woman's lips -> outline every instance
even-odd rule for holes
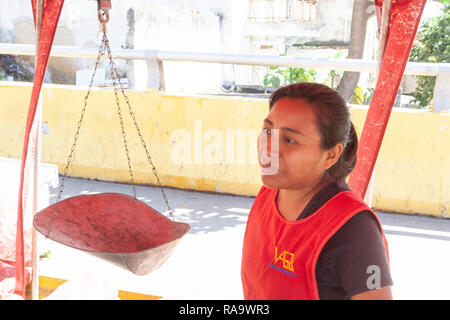
[[[267,163],[269,164],[261,164],[259,165],[263,168],[270,168],[271,167],[271,163]]]

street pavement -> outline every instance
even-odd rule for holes
[[[170,206],[175,210],[175,221],[190,223],[192,229],[182,239],[166,263],[159,269],[145,276],[138,276],[120,267],[78,250],[62,245],[40,236],[39,241],[40,252],[50,251],[50,257],[39,262],[41,275],[69,280],[66,287],[73,286],[68,291],[58,290],[52,295],[56,298],[85,299],[113,299],[117,289],[159,296],[163,299],[214,300],[243,299],[240,274],[241,250],[246,221],[254,198],[176,189],[165,188]],[[394,299],[450,299],[450,219],[416,215],[381,212],[377,212],[384,228],[389,245],[391,272],[394,283],[393,290]],[[71,196],[104,192],[116,192],[132,195],[132,186],[125,184],[70,178],[66,178],[63,199]],[[164,214],[167,210],[159,188],[151,186],[136,186],[137,198]],[[50,188],[50,203],[55,203],[57,189]]]

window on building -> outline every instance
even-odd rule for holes
[[[249,21],[254,22],[275,22],[292,21],[315,22],[317,17],[317,4],[318,0],[249,0]]]

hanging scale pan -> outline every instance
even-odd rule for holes
[[[84,104],[75,137],[61,181],[59,192],[56,203],[42,210],[35,215],[33,223],[35,228],[46,237],[59,243],[87,252],[125,268],[138,275],[145,275],[159,268],[169,257],[175,247],[181,239],[191,228],[188,224],[173,221],[173,213],[161,184],[142,135],[137,124],[135,116],[120,80],[116,67],[112,59],[108,39],[106,35],[106,27],[108,8],[99,8],[99,19],[102,25],[103,37],[87,94],[84,100]],[[89,95],[100,59],[107,50],[119,118],[122,129],[122,136],[128,162],[130,177],[130,182],[133,188],[134,197],[127,195],[115,193],[106,193],[76,196],[60,201],[64,185],[64,179],[67,175],[77,141],[87,104],[87,99]],[[122,93],[128,106],[129,112],[146,153],[149,162],[155,175],[171,217],[170,219],[136,198],[136,193],[124,126],[118,95],[119,88]]]
[[[75,196],[58,202],[37,213],[34,219],[34,226],[42,234],[55,241],[68,246],[85,251],[126,268],[138,275],[145,275],[157,269],[167,260],[182,236],[190,230],[190,226],[184,223],[174,222],[144,203],[127,195],[115,193],[102,193],[98,194]]]

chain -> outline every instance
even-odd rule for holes
[[[136,189],[134,183],[134,177],[131,165],[131,159],[129,155],[128,143],[126,137],[123,118],[119,100],[119,90],[120,90],[128,107],[129,112],[134,124],[141,142],[144,148],[148,160],[152,168],[152,171],[156,178],[158,185],[161,189],[162,195],[168,209],[169,214],[172,220],[174,220],[173,210],[170,206],[164,190],[142,134],[137,123],[135,115],[128,98],[126,94],[115,64],[113,61],[108,39],[106,35],[106,22],[102,21],[101,33],[103,33],[102,42],[99,49],[93,73],[90,82],[87,93],[84,99],[84,103],[72,146],[70,153],[67,159],[67,163],[64,169],[56,202],[59,202],[64,188],[64,181],[68,173],[68,170],[73,158],[74,153],[86,109],[88,100],[93,84],[95,75],[99,64],[100,58],[104,55],[106,49],[109,61],[110,72],[113,83],[115,98],[117,106],[117,110],[122,132],[122,138],[127,159],[130,177],[130,184],[132,185],[134,198],[136,202]],[[58,214],[54,211],[46,237],[48,237],[54,218]]]
[[[114,91],[117,108],[118,115],[121,127],[122,133],[122,137],[128,165],[130,177],[130,184],[132,185],[134,198],[136,202],[136,190],[134,184],[134,177],[131,165],[131,161],[129,153],[128,144],[126,137],[125,129],[119,99],[119,95],[117,87],[117,78],[116,78],[113,70],[114,67],[112,59],[109,60],[111,79],[112,77],[113,83]],[[109,49],[109,43],[107,38],[105,34],[103,36],[103,42],[105,43],[105,47]]]
[[[73,144],[72,144],[70,153],[67,159],[67,163],[64,169],[63,175],[61,181],[60,187],[57,198],[57,203],[61,198],[62,193],[64,186],[64,180],[67,175],[69,167],[71,163],[77,142],[85,112],[86,111],[88,99],[93,85],[94,79],[99,63],[100,59],[103,54],[105,47],[103,41],[99,49],[93,73],[91,77],[90,82],[87,93],[84,99],[84,104],[82,109],[81,116],[78,122],[77,129],[74,138]]]
[[[98,54],[94,68],[93,73],[91,77],[87,93],[84,99],[84,105],[83,105],[80,118],[78,122],[76,131],[69,155],[67,159],[67,162],[63,172],[57,197],[56,202],[60,202],[63,191],[65,179],[67,176],[69,167],[72,161],[79,134],[81,129],[81,127],[84,117],[86,111],[88,99],[92,88],[95,76],[101,57],[104,54],[105,44],[103,40],[99,48]],[[49,227],[47,230],[46,238],[48,238],[51,229],[53,225],[54,219],[57,214],[56,210],[52,215]]]
[[[134,123],[137,132],[141,142],[143,146],[148,160],[152,168],[152,171],[156,179],[161,191],[164,200],[168,209],[169,214],[173,221],[173,210],[170,206],[166,195],[164,189],[160,180],[157,172],[146,144],[143,136],[138,125],[134,112],[129,101],[129,99],[125,92],[123,84],[121,83],[121,79],[118,73],[117,69],[113,60],[108,40],[104,32],[105,46],[108,56],[110,63],[110,72],[113,79],[113,83],[116,96],[116,101],[120,110],[117,94],[116,79],[119,85],[120,90],[128,107],[129,113]]]

